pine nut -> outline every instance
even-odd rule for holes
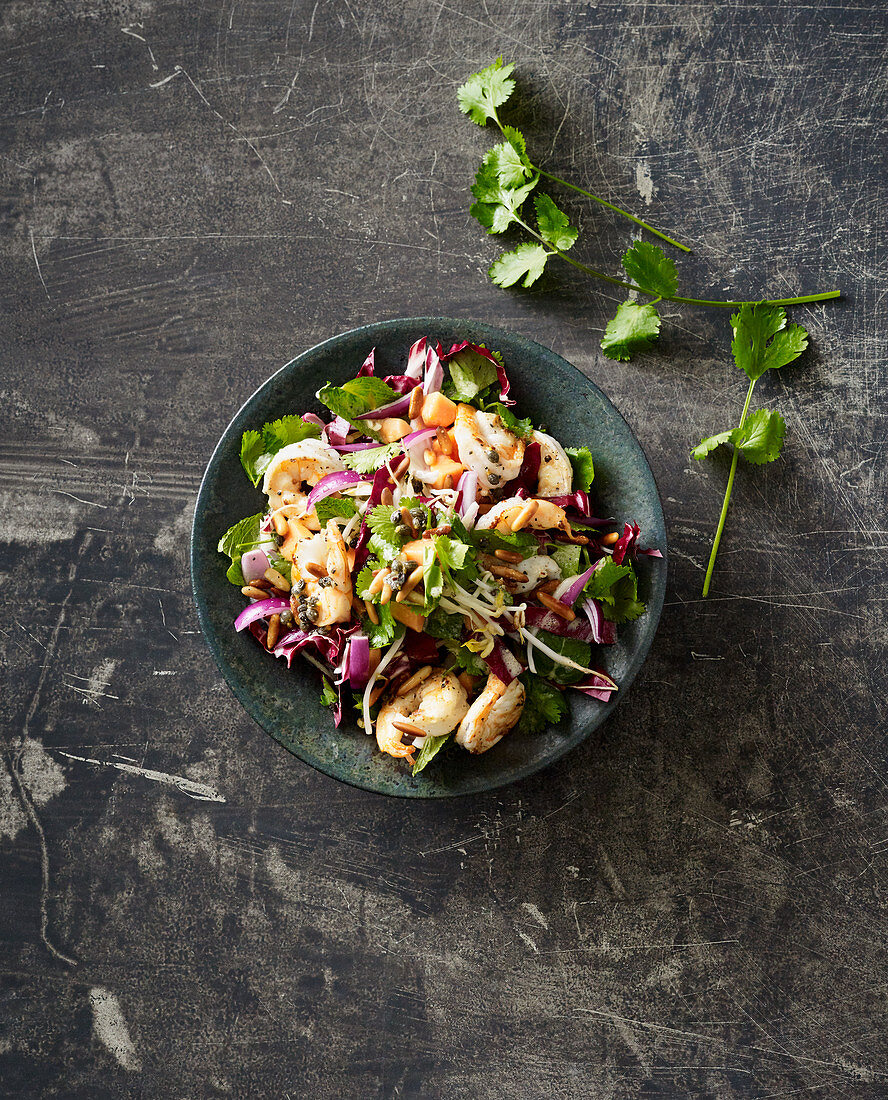
[[[255,600],[263,600],[267,598],[269,593],[252,585],[248,585],[241,588],[241,591],[243,595]]]
[[[449,474],[445,476],[443,483],[443,489],[453,489],[453,476]]]
[[[392,597],[393,592],[386,579],[382,587],[380,601],[381,605],[385,605],[389,603]]]
[[[268,589],[272,586],[269,581],[263,577],[261,578],[255,578],[249,582],[253,587],[261,589]]]
[[[533,594],[538,596],[540,592],[551,594],[556,590],[560,582],[558,581],[552,580],[538,586]]]
[[[410,734],[414,736],[426,736],[426,730],[416,724],[404,719],[393,719],[392,726],[400,732]]]
[[[413,522],[409,509],[405,506],[400,506],[400,513],[403,523],[409,528],[414,539],[418,538],[418,533]]]
[[[391,507],[393,503],[393,496],[392,492],[389,488],[385,488],[382,492],[380,498],[380,502],[387,507]]]
[[[418,670],[407,680],[399,687],[396,697],[403,696],[425,681],[432,674],[432,665],[426,665]]]
[[[607,534],[601,537],[600,542],[603,545],[613,545],[619,540],[620,536],[618,532],[614,531]]]
[[[372,690],[369,699],[369,703],[371,707],[376,703],[388,685],[388,680],[383,677]]]
[[[423,454],[423,458],[427,466],[431,466],[435,464],[437,460],[437,456],[435,455],[434,451],[430,449],[426,449]]]
[[[374,574],[374,578],[368,587],[367,592],[371,596],[376,595],[381,592],[386,578],[388,575],[388,570],[384,569],[380,569]]]
[[[438,427],[436,431],[436,439],[440,449],[441,454],[448,457],[452,454],[452,441],[448,432],[442,427]]]
[[[523,559],[522,555],[516,552],[503,549],[498,549],[494,551],[494,556],[502,561],[512,564],[519,564]]]
[[[408,469],[410,460],[408,455],[403,455],[395,466],[391,467],[391,472],[394,480],[398,481]]]
[[[319,563],[309,562],[304,567],[305,571],[311,576],[316,579],[319,579],[327,575],[324,569]]]
[[[370,649],[369,654],[369,672],[371,676],[375,672],[381,661],[382,652],[380,648],[375,647]],[[384,676],[382,679],[387,680]]]
[[[529,579],[527,574],[510,566],[494,564],[487,567],[489,571],[496,576],[523,583]]]
[[[411,393],[408,411],[408,416],[411,421],[419,417],[423,402],[424,396],[421,385],[417,385]]]
[[[408,597],[422,580],[424,575],[424,566],[420,565],[415,568],[411,573],[396,596],[396,602],[401,603]]]
[[[576,617],[575,613],[572,608],[563,603],[544,592],[538,592],[537,597],[540,603],[562,619],[567,622],[574,621]]]
[[[286,537],[289,527],[287,518],[283,513],[278,511],[273,514],[272,519],[272,524],[277,534],[282,537]]]
[[[373,625],[378,625],[380,621],[379,617],[372,602],[368,599],[364,599],[364,605],[367,614],[370,620]]]
[[[275,587],[286,593],[290,591],[291,586],[289,581],[275,568],[271,567],[265,570],[264,577]]]
[[[530,499],[524,506],[515,517],[510,524],[510,531],[516,532],[524,528],[531,520],[535,515],[539,508],[539,501],[535,499]]]
[[[294,532],[299,539],[305,539],[311,536],[311,530],[299,519],[292,516],[288,521],[288,525],[291,531]]]
[[[280,614],[275,614],[270,617],[266,641],[266,646],[269,650],[273,649],[278,639],[280,632]]]

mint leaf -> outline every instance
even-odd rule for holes
[[[322,529],[330,519],[337,518],[349,519],[356,514],[357,508],[353,500],[347,497],[330,496],[317,501],[314,509]]]
[[[450,734],[427,736],[420,750],[413,767],[412,774],[414,776],[421,772],[440,751],[452,736]]]
[[[785,310],[778,306],[745,304],[731,318],[731,324],[734,331],[732,350],[737,367],[744,371],[751,380],[755,381],[769,369],[777,369],[797,359],[808,345],[807,330],[796,324],[787,325]]]
[[[661,248],[643,239],[634,243],[623,256],[622,264],[630,279],[640,288],[661,297],[670,297],[677,292],[678,278],[674,262],[665,254]]]
[[[572,226],[566,214],[560,210],[551,198],[546,193],[538,193],[534,198],[534,205],[536,212],[540,234],[551,247],[560,251],[568,251],[578,239],[578,229]]]
[[[489,276],[495,284],[503,288],[511,286],[523,279],[522,285],[529,288],[541,275],[551,254],[540,244],[525,242],[512,251],[502,254],[489,268]]]
[[[659,334],[660,326],[660,318],[654,306],[650,303],[642,305],[628,300],[619,306],[615,315],[608,323],[601,344],[602,350],[607,358],[620,361],[628,361],[637,352],[648,350]]]
[[[249,430],[243,433],[240,454],[240,460],[243,467],[253,485],[257,487],[270,461],[270,456],[266,455],[261,433],[254,430]]]
[[[732,434],[734,444],[743,459],[758,465],[773,461],[780,455],[785,435],[785,421],[777,410],[758,409],[749,416],[741,428],[736,428]]]
[[[268,549],[273,548],[275,544],[271,534],[259,532],[263,514],[259,514],[242,519],[229,528],[221,538],[217,548],[219,552],[227,555],[232,560],[226,574],[231,583],[240,587],[246,584],[240,565],[241,557],[245,552],[262,547]]]
[[[709,437],[704,438],[691,452],[691,457],[697,460],[701,460],[718,447],[732,440],[736,429],[731,429]]]
[[[325,675],[322,679],[322,685],[320,703],[323,706],[334,706],[337,702],[337,693],[331,681]]]
[[[518,734],[537,734],[550,725],[557,724],[563,716],[567,708],[563,694],[540,677],[526,671],[519,678],[525,688],[525,702],[520,719],[515,728]]]
[[[588,492],[594,479],[594,465],[591,453],[586,447],[576,448],[564,448],[571,462],[573,473],[572,490],[582,490]]]
[[[365,376],[348,380],[341,388],[328,383],[317,392],[317,398],[335,414],[348,421],[360,432],[378,440],[378,434],[370,429],[365,422],[357,421],[355,417],[396,400],[399,395],[380,379],[372,376]]]
[[[369,448],[365,450],[345,453],[340,456],[344,465],[361,474],[371,474],[405,450],[400,441],[379,447]]]
[[[514,90],[515,81],[509,78],[514,69],[514,63],[504,64],[500,56],[490,65],[474,74],[458,89],[457,94],[460,110],[478,125],[483,126],[490,120],[497,120],[496,108],[503,105],[509,98]]]
[[[464,402],[471,401],[486,388],[497,381],[497,372],[495,364],[471,348],[467,348],[450,359],[447,364],[451,384],[448,396],[453,400]]]

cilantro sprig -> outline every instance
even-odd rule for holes
[[[781,453],[785,432],[785,422],[778,410],[758,409],[748,416],[752,395],[757,382],[768,370],[781,368],[797,359],[808,345],[808,333],[799,324],[787,324],[785,311],[779,307],[763,304],[745,305],[730,319],[734,332],[732,350],[736,365],[750,380],[739,423],[736,427],[705,438],[690,453],[697,460],[703,459],[720,446],[730,443],[734,449],[721,512],[703,585],[703,597],[708,595],[717,554],[723,532],[739,458],[758,465],[774,461]]]
[[[549,195],[536,190],[542,177],[581,194],[613,210],[668,243],[688,253],[691,249],[631,214],[586,190],[543,170],[529,158],[524,137],[516,128],[503,124],[498,114],[515,90],[514,65],[499,59],[472,76],[457,91],[460,110],[481,127],[493,121],[505,139],[486,152],[471,188],[475,201],[470,211],[490,234],[499,234],[516,225],[534,238],[499,256],[488,269],[491,280],[500,287],[532,286],[543,273],[553,255],[588,275],[653,300],[641,304],[632,298],[620,304],[614,317],[608,322],[601,346],[606,357],[625,361],[650,348],[659,335],[661,319],[656,307],[661,300],[721,308],[735,308],[756,303],[739,300],[709,300],[679,295],[677,268],[660,247],[644,240],[636,241],[621,258],[626,278],[619,278],[593,268],[569,254],[580,233]],[[766,304],[777,306],[826,301],[840,296],[839,289],[813,294],[766,300]],[[532,194],[536,226],[523,213],[524,204]]]

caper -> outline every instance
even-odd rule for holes
[[[289,609],[286,609],[280,613],[280,624],[285,627],[290,626],[294,620],[294,616],[293,611]]]
[[[299,593],[304,592],[305,588],[305,583],[303,580],[299,580],[292,587],[292,591]]]
[[[390,573],[386,581],[392,592],[395,593],[399,592],[403,586],[404,582],[404,578],[403,574],[398,574]]]
[[[410,516],[414,526],[418,530],[425,530],[427,523],[425,511],[421,508],[415,508],[410,511]]]
[[[395,532],[399,537],[404,538],[409,537],[411,534],[410,528],[402,522],[400,522],[395,527]]]
[[[498,485],[501,480],[501,476],[495,473],[490,473],[487,477],[492,487]]]
[[[402,521],[400,510],[396,510],[391,513],[390,517],[390,521],[394,524],[400,524]]]
[[[494,448],[490,448],[486,453],[486,456],[491,463],[499,464],[500,458],[498,451]]]
[[[333,582],[329,576],[325,576],[320,578],[318,582],[320,588],[329,587]]]
[[[310,606],[306,609],[305,616],[311,624],[316,623],[320,615],[316,606]]]

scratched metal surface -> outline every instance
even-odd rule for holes
[[[3,351],[0,455],[4,765],[0,773],[0,1092],[8,1096],[629,1097],[886,1096],[886,1013],[885,516],[886,6],[882,3],[588,3],[563,0],[234,0],[205,5],[146,0],[31,2],[0,10]],[[610,394],[646,447],[666,504],[674,565],[659,637],[630,698],[596,740],[540,776],[482,798],[410,806],[347,788],[305,768],[251,724],[224,686],[196,629],[186,572],[186,540],[198,477],[230,413],[273,369],[319,339],[369,320],[421,312],[475,317],[511,327],[557,349]],[[741,469],[711,600],[698,596],[727,470],[723,461],[692,465],[687,448],[737,415],[744,387],[730,364],[726,314],[670,308],[659,351],[624,366],[603,360],[597,344],[614,296],[561,270],[526,294],[496,291],[483,272],[498,249],[467,216],[467,185],[489,137],[455,113],[455,84],[500,52],[518,61],[522,93],[515,117],[540,159],[695,242],[696,256],[679,261],[685,286],[731,295],[843,287],[842,304],[794,312],[813,334],[813,353],[759,388],[790,423],[785,458],[767,469]],[[629,239],[627,225],[567,199],[583,230],[583,258],[612,269]]]

